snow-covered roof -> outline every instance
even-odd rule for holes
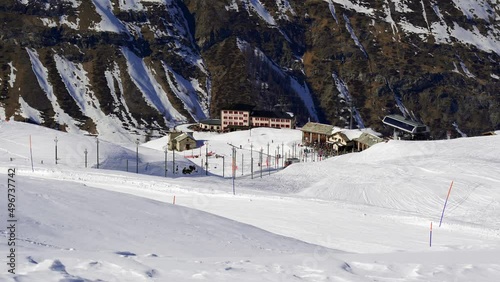
[[[301,129],[301,131],[316,133],[327,135],[330,135],[332,131],[333,127],[332,125],[323,124],[319,123],[311,122],[306,123]]]
[[[187,138],[189,138],[196,141],[192,136],[186,133],[182,133],[182,134],[174,138],[175,141],[178,142],[183,140]]]
[[[363,132],[361,130],[357,129],[352,129],[348,130],[343,130],[342,133],[345,134],[346,137],[350,139],[348,140],[353,140],[359,138]]]
[[[221,125],[221,120],[219,119],[203,119],[205,120],[200,120],[200,122],[198,123],[209,125]]]
[[[349,140],[353,140],[359,138],[364,133],[372,135],[376,137],[381,137],[382,135],[381,133],[377,132],[370,128],[356,129],[345,129],[338,127],[334,127],[331,134],[333,135],[337,133],[341,133],[345,135]]]
[[[383,141],[383,139],[379,137],[366,132],[363,132],[360,137],[357,138],[356,141],[363,144],[370,146],[370,147],[374,145]]]

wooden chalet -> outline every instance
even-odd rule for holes
[[[334,126],[330,125],[312,122],[308,122],[308,123],[304,125],[301,129],[302,133],[302,143],[307,145],[314,144],[319,145],[327,143],[328,140],[332,133]]]

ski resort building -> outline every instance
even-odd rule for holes
[[[294,128],[295,122],[295,118],[289,114],[281,112],[261,111],[253,111],[251,114],[251,123],[252,127],[260,127],[283,128]]]
[[[354,151],[361,151],[367,149],[375,144],[383,141],[381,134],[370,129],[345,129],[331,125],[309,122],[301,128],[302,134],[302,143],[309,146],[313,146],[327,150],[336,154]]]
[[[225,132],[230,131],[249,129],[255,127],[287,128],[295,128],[295,118],[293,114],[274,111],[259,111],[253,110],[253,106],[241,104],[237,104],[229,107],[226,109],[221,110],[221,131]]]
[[[221,131],[221,120],[219,119],[207,119],[199,121],[199,127],[201,130],[212,131],[217,131],[215,132]]]
[[[330,125],[312,122],[308,122],[308,123],[304,125],[301,129],[302,133],[302,143],[307,145],[312,144],[325,144],[328,140],[332,133],[334,126]]]
[[[225,132],[230,131],[248,129],[250,128],[250,114],[254,107],[254,106],[242,104],[237,104],[228,107],[221,110],[221,131]]]

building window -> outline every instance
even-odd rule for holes
[[[224,114],[228,114],[226,113],[229,111],[225,110],[223,112]]]

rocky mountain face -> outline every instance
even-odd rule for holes
[[[386,114],[399,113],[430,125],[433,138],[443,138],[448,130],[473,135],[500,128],[500,2],[496,0],[376,0],[33,0],[0,0],[0,118],[24,120],[67,131],[97,134],[105,138],[127,142],[136,138],[163,133],[175,125],[211,117],[216,119],[221,108],[234,103],[254,104],[258,109],[290,111],[296,115],[300,126],[309,120],[349,127],[351,112],[354,127],[370,127],[389,134],[380,121]]]

